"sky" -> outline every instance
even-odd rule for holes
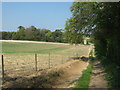
[[[29,27],[33,25],[38,28],[44,29],[48,29],[53,31],[57,29],[64,29],[66,20],[72,16],[70,10],[70,8],[72,4],[72,2],[2,2],[2,30],[5,31],[14,31],[18,30],[18,26],[24,26],[25,28]]]

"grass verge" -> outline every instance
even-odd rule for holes
[[[91,74],[93,67],[92,68],[93,64],[93,60],[92,62],[91,60],[86,70],[84,70],[82,75],[78,81],[78,82],[75,87],[76,88],[88,88],[90,80]]]
[[[93,50],[91,50],[90,54],[89,52],[89,57],[91,60],[89,63],[89,64],[86,70],[84,70],[82,75],[79,79],[77,85],[76,83],[75,88],[88,88],[89,87],[90,79],[93,68],[93,58],[92,60],[93,56]]]

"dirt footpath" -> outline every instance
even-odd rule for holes
[[[89,86],[89,88],[94,88],[92,89],[97,88],[107,88],[107,81],[105,79],[105,73],[102,66],[101,65],[99,61],[95,61],[93,65],[93,69],[91,79]]]
[[[34,74],[27,76],[19,77],[11,78],[11,81],[6,81],[3,86],[3,87],[16,88],[67,88],[74,87],[74,85],[76,81],[82,75],[82,71],[86,69],[89,63],[87,62],[86,62],[79,60],[74,60],[67,62],[67,63],[56,66],[51,68],[52,69],[47,69],[40,71],[39,71]]]
[[[88,62],[81,61],[77,60],[76,60],[74,61],[72,62],[74,63],[69,64],[67,67],[63,68],[63,71],[64,73],[57,81],[53,86],[55,88],[69,88],[74,87],[74,85],[79,78],[81,77],[82,73],[82,71],[86,69],[88,65]]]

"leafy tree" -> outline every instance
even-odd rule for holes
[[[24,28],[23,26],[19,26],[18,29],[18,31],[16,32],[0,32],[4,34],[3,35],[2,38],[5,39],[21,40],[26,40],[41,41],[46,41],[49,42],[47,41],[52,42],[63,42],[63,31],[62,33],[63,30],[62,29],[58,29],[53,32],[47,29],[38,29],[34,26],[30,26],[29,28]]]
[[[53,41],[52,33],[53,32],[49,31],[45,34],[46,40],[48,42]]]
[[[25,28],[23,26],[19,26],[18,29],[19,29],[17,33],[17,35],[20,40],[24,40],[25,38]]]
[[[107,2],[92,3],[80,2],[74,2],[71,8],[72,16],[66,23],[66,28],[65,28],[67,40],[70,42],[76,43],[80,42],[77,40],[79,39],[73,38],[80,34],[85,35],[93,35],[94,39],[94,40],[96,55],[103,65],[111,70],[106,69],[109,74],[111,77],[110,81],[112,87],[119,87],[120,85],[120,78],[118,77],[120,74],[120,54],[119,56],[120,50],[120,37],[119,39],[120,33],[120,22],[119,24],[120,18],[120,12],[119,14],[120,8],[120,2],[111,2],[113,3]],[[112,69],[111,67],[112,65]]]
[[[66,38],[68,41],[68,42],[77,44],[82,42],[83,38],[83,35],[86,35],[87,36],[92,33],[91,31],[93,26],[96,24],[93,23],[93,19],[94,19],[96,15],[93,10],[95,6],[96,3],[91,3],[81,2],[83,3],[78,2],[74,2],[71,8],[70,8],[72,13],[72,17],[66,21],[66,25],[65,30]]]
[[[62,35],[62,29],[57,29],[53,32],[53,36],[52,34],[54,41],[58,42],[62,42],[62,37],[63,33]]]
[[[12,38],[12,36],[14,32],[0,32],[1,34],[1,39],[11,40]]]

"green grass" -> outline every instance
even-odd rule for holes
[[[86,70],[83,71],[83,73],[75,87],[76,88],[88,88],[90,80],[91,74],[93,67],[92,69],[93,62],[91,61],[88,66]]]
[[[16,43],[10,42],[12,43],[4,42],[2,44],[3,47],[1,48],[3,49],[2,52],[5,53],[42,53],[43,51],[43,54],[45,50],[46,51],[48,52],[52,50],[53,51],[61,50],[69,48],[61,45],[46,44],[32,43],[20,43],[14,42]]]
[[[60,55],[72,55],[78,53],[79,56],[84,55],[85,55],[89,52],[88,51],[89,46],[85,46],[81,45],[80,46],[66,45],[52,44],[36,43],[25,43],[21,42],[23,43],[19,42],[3,42],[2,45],[2,53],[12,53],[16,54],[21,53],[35,53],[44,54],[48,54],[49,52],[52,53]]]
[[[86,88],[86,90],[89,86],[91,75],[93,68],[93,61],[94,60],[90,61],[88,66],[86,70],[83,71],[82,75],[79,79],[77,84],[76,84],[75,88]],[[91,50],[89,54],[89,58],[93,58],[93,50]]]

